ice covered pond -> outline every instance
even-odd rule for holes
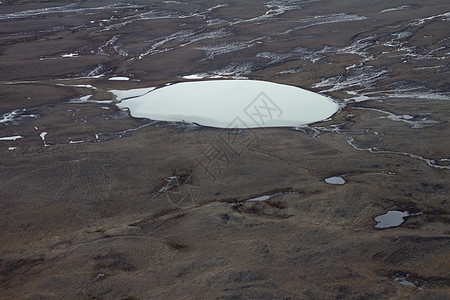
[[[325,179],[325,182],[329,184],[341,185],[346,183],[346,182],[342,177],[338,176],[333,176],[335,177],[330,177]]]
[[[185,82],[171,85],[142,94],[137,93],[133,90],[127,91],[111,91],[120,99],[129,98],[118,103],[119,108],[128,108],[133,117],[146,118],[163,121],[179,121],[190,122],[206,126],[224,128],[291,127],[313,123],[326,119],[333,115],[339,108],[338,104],[328,97],[296,87],[264,81],[250,80],[211,80],[207,81]]]
[[[412,214],[406,211],[388,211],[386,214],[380,215],[376,217],[374,219],[377,223],[374,228],[387,228],[400,226],[404,221],[404,218],[412,216],[416,216],[421,214],[422,213],[418,213]]]

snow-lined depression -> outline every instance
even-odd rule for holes
[[[293,127],[321,121],[330,117],[339,110],[339,105],[328,97],[296,87],[264,81],[250,80],[210,80],[208,81],[186,82],[176,84],[153,90],[143,95],[137,96],[133,89],[128,92],[131,98],[124,96],[127,92],[120,90],[120,95],[114,91],[110,91],[120,98],[129,98],[118,103],[119,108],[128,108],[132,117],[145,118],[161,121],[189,122],[205,126],[220,128],[248,128],[271,127]]]

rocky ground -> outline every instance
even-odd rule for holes
[[[116,0],[56,1],[5,1],[0,1],[0,283],[1,299],[446,299],[450,296],[449,153],[450,84],[450,14],[447,1],[331,1],[121,1]],[[298,86],[333,97],[343,108],[329,120],[296,128],[239,130],[208,128],[192,124],[159,122],[133,118],[114,104],[118,101],[110,91],[163,86],[183,81],[217,78],[259,79]],[[400,226],[378,230],[374,218],[390,211],[404,211],[410,214]],[[331,176],[342,176],[346,184],[335,186],[324,181]],[[268,196],[266,201],[247,201],[258,196]],[[119,75],[130,80],[108,80]]]

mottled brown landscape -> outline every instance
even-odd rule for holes
[[[0,1],[0,299],[448,299],[450,295],[450,179],[450,104],[450,14],[448,1],[273,0],[269,1],[122,1],[116,0],[44,1]],[[342,108],[327,121],[290,128],[224,129],[183,122],[168,122],[135,118],[115,104],[121,101],[113,91],[156,87],[212,78],[261,80],[296,86],[332,97]],[[406,213],[402,223],[381,229],[375,218],[393,211]],[[345,184],[329,184],[324,180],[337,176]]]

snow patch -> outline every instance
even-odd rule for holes
[[[23,138],[23,136],[17,135],[16,136],[2,137],[1,136],[0,141],[15,141],[15,140]]]
[[[330,177],[325,179],[325,182],[329,184],[338,185],[342,185],[346,183],[346,182],[342,177],[338,176],[333,176],[335,177]]]
[[[118,77],[112,77],[107,80],[116,81],[127,81],[131,79],[127,77],[116,76]]]

